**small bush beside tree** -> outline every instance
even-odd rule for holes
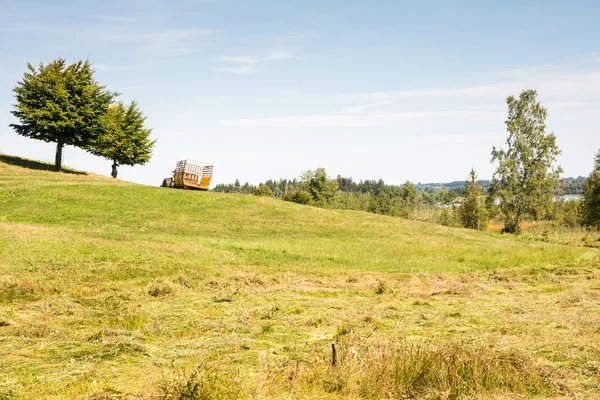
[[[308,205],[312,203],[312,197],[310,193],[305,190],[301,189],[296,189],[289,192],[284,195],[283,200],[292,202],[300,204]]]
[[[91,154],[103,157],[113,162],[111,176],[117,179],[118,171],[118,166],[123,165],[133,166],[146,164],[150,159],[152,155],[152,150],[156,140],[150,140],[151,129],[145,127],[145,119],[136,102],[132,102],[127,106],[120,101],[111,105],[106,114],[104,119],[105,127],[104,134],[93,142],[87,149]]]
[[[269,188],[266,184],[262,183],[256,188],[255,192],[254,190],[254,195],[262,197],[269,197],[273,195],[272,191]]]

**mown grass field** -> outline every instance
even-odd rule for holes
[[[358,212],[320,209],[251,196],[173,190],[132,184],[88,174],[51,172],[46,165],[0,155],[0,399],[63,398],[442,398],[600,398],[600,253],[597,249],[547,243],[490,232],[477,232]],[[337,342],[338,364],[331,367],[331,341]]]

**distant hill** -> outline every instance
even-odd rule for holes
[[[453,182],[441,183],[419,183],[415,185],[419,192],[428,192],[446,190],[451,190],[461,192],[466,185],[466,181],[451,181]],[[577,178],[571,177],[565,178],[561,180],[561,187],[557,194],[582,194],[587,178],[582,176],[576,177]],[[486,190],[491,184],[491,180],[479,180],[478,183]]]

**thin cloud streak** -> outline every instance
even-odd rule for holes
[[[544,97],[598,97],[600,93],[600,70],[584,71],[576,73],[571,72],[553,73],[532,69],[525,73],[520,73],[513,80],[483,85],[452,88],[442,88],[384,92],[354,93],[337,96],[339,100],[356,101],[393,101],[414,98],[449,98],[472,99],[496,99],[518,94],[522,90],[528,88],[535,88]]]
[[[479,117],[502,117],[502,113],[490,111],[483,111],[473,110],[471,111],[433,111],[411,112],[386,113],[354,115],[342,114],[316,115],[306,115],[265,118],[252,118],[230,119],[221,121],[222,125],[230,127],[247,128],[287,128],[342,127],[399,127],[407,129],[418,129],[418,124],[419,120],[432,118]],[[398,123],[404,124],[400,127]]]
[[[500,95],[504,93],[509,93],[515,89],[518,84],[498,84],[457,88],[444,88],[385,92],[357,93],[337,96],[343,100],[366,101],[386,101],[390,102],[393,100],[413,98],[417,97],[421,98],[425,97],[452,97],[473,98],[490,97]]]
[[[300,58],[287,51],[278,51],[270,53],[265,56],[222,56],[217,58],[218,61],[234,64],[239,64],[236,66],[222,67],[218,69],[223,72],[234,73],[252,73],[257,72],[260,70],[259,66],[266,61],[285,60],[300,60]]]
[[[93,64],[94,70],[102,72],[108,72],[131,71],[139,71],[148,70],[147,66],[141,65],[124,65],[102,64]]]

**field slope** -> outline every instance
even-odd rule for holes
[[[195,382],[199,398],[325,398],[381,398],[369,382],[352,383],[382,361],[375,358],[367,365],[350,358],[350,353],[387,354],[405,351],[404,360],[413,356],[416,342],[432,360],[447,360],[436,352],[451,347],[467,361],[488,362],[491,369],[479,379],[476,371],[464,376],[474,384],[471,389],[460,388],[450,376],[445,384],[426,383],[424,371],[401,383],[396,369],[386,397],[412,396],[438,398],[464,394],[491,397],[518,395],[550,397],[572,395],[593,398],[599,394],[600,343],[598,250],[564,246],[356,212],[320,209],[252,196],[183,191],[138,185],[75,171],[54,173],[44,164],[0,154],[0,398],[137,398],[143,394],[183,399],[184,383]],[[507,353],[530,365],[542,382],[535,388],[503,381],[512,372],[500,371],[496,384],[487,379]],[[329,367],[330,341],[337,340],[343,366]]]

